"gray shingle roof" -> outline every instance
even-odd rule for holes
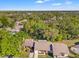
[[[39,41],[35,43],[35,50],[44,50],[48,51],[49,47],[49,45],[47,41],[45,40],[39,40]]]
[[[63,52],[65,54],[69,54],[69,51],[67,45],[66,45],[63,43],[55,43],[51,44],[53,45],[53,55],[55,55],[60,56]]]
[[[33,47],[33,43],[34,43],[33,39],[26,39],[24,43],[23,42],[23,46],[27,46],[25,47],[29,46],[27,47]]]

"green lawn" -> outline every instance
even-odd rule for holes
[[[77,42],[79,42],[79,39],[72,39],[74,40],[69,40],[57,41],[59,42],[67,44],[68,48],[69,47],[73,45]]]
[[[48,55],[39,55],[38,58],[54,58]]]
[[[48,58],[47,55],[38,55],[38,58]]]

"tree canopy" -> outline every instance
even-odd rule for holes
[[[51,12],[53,11],[44,12],[38,11],[40,12],[36,11],[38,12],[30,12],[32,11],[28,12],[30,11],[27,12],[23,11],[25,12],[17,11],[19,12],[14,11],[16,12],[0,12],[0,57],[4,57],[9,55],[13,55],[13,57],[20,57],[22,56],[21,51],[21,47],[24,40],[30,38],[37,40],[47,40],[52,42],[56,41],[69,40],[74,39],[72,38],[76,38],[78,37],[79,39],[79,12],[62,12],[64,11],[60,12]],[[16,30],[20,27],[21,27],[22,24],[23,26],[24,27],[20,29],[20,31],[15,33],[14,31],[15,34],[12,34],[14,33],[5,29],[8,28],[12,28],[9,30]],[[16,21],[20,22],[19,26],[15,29],[16,23],[15,25]],[[26,21],[23,21],[24,20]]]

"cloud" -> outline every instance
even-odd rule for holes
[[[36,0],[36,3],[41,3],[39,4],[44,3],[49,1],[51,0]]]
[[[41,0],[37,0],[36,3],[43,3],[45,2]]]
[[[58,6],[62,5],[62,3],[53,3],[52,6]]]
[[[72,4],[72,1],[66,1],[65,3],[68,5]]]
[[[64,3],[58,2],[60,3],[53,3],[52,6],[62,6],[60,5],[64,6],[62,5],[68,5],[72,4],[72,1],[68,0],[64,0],[66,1]]]

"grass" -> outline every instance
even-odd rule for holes
[[[20,58],[28,58],[30,53],[29,50],[31,49],[27,47],[27,48],[20,47],[23,49],[21,49],[21,53]]]
[[[53,57],[47,54],[48,55],[38,55],[38,58],[53,58]]]
[[[59,41],[57,42],[63,43],[67,45],[69,47],[73,46],[76,42],[79,42],[79,39],[74,39],[72,40],[67,40]]]
[[[69,54],[69,56],[67,57],[72,58],[79,58],[79,55],[77,54],[72,53],[74,54]]]
[[[38,55],[38,58],[48,58],[47,55]]]

